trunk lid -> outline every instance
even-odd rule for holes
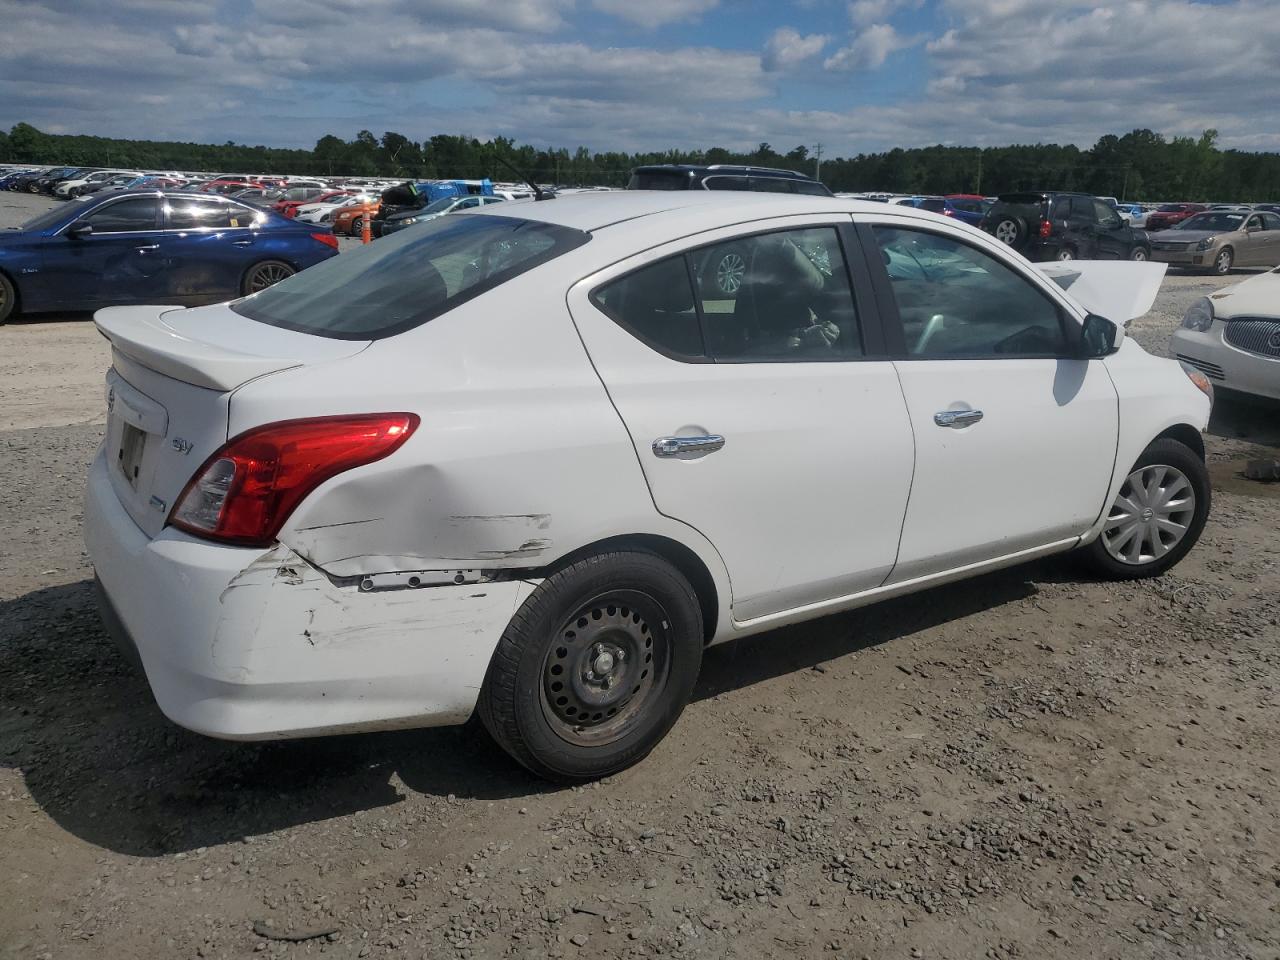
[[[221,305],[189,309],[159,306],[111,307],[96,312],[95,323],[112,345],[112,366],[106,377],[108,417],[104,443],[112,485],[126,511],[149,537],[159,534],[178,496],[202,462],[228,439],[230,396],[244,383],[285,370],[353,355],[368,347],[368,341],[335,340],[269,326],[240,315]]]

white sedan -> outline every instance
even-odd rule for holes
[[[294,218],[302,222],[321,223],[329,223],[335,211],[344,207],[353,205],[376,202],[379,197],[368,195],[353,195],[329,202],[305,204],[299,207]]]
[[[1196,368],[1211,380],[1227,389],[1280,401],[1280,267],[1223,288],[1195,302],[1186,313],[1181,328],[1171,337],[1170,350],[1179,360]]]
[[[85,529],[108,625],[140,658],[160,708],[177,723],[217,738],[256,739],[458,723],[477,713],[499,743],[534,773],[567,783],[603,776],[641,760],[675,723],[694,689],[704,647],[1073,549],[1103,577],[1132,578],[1162,574],[1196,543],[1210,506],[1201,434],[1210,414],[1211,389],[1201,375],[1149,354],[1061,287],[1085,290],[1083,261],[1056,282],[985,233],[911,208],[810,196],[623,191],[510,203],[439,219],[322,264],[246,299],[199,309],[134,306],[100,310],[95,320],[112,345],[106,438],[89,472]],[[728,247],[743,259],[741,282],[726,294],[710,269]]]

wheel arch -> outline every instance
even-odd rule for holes
[[[22,299],[22,293],[18,280],[11,271],[3,267],[0,267],[0,274],[9,284],[14,292],[14,302],[13,306],[6,317],[0,323],[17,316],[21,313]]]
[[[1205,459],[1205,446],[1201,432],[1191,425],[1184,423],[1178,423],[1167,428],[1153,438],[1151,442],[1166,438],[1175,440],[1190,448],[1201,460]]]
[[[721,608],[721,601],[714,577],[707,565],[695,551],[679,541],[663,535],[638,533],[613,536],[587,544],[561,557],[536,574],[542,577],[570,565],[587,556],[604,552],[631,549],[653,553],[669,562],[688,579],[695,592],[703,619],[704,645],[710,643],[716,634]]]

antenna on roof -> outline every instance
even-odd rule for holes
[[[530,186],[534,194],[535,201],[540,201],[554,198],[554,194],[547,194],[531,179],[523,173],[514,165],[508,161],[497,152],[496,148],[494,148],[494,156],[496,160],[510,170],[522,181]]]

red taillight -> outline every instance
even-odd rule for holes
[[[1047,219],[1042,219],[1039,226],[1038,236],[1042,239],[1050,237],[1052,230],[1052,223]]]
[[[310,234],[311,238],[319,242],[331,247],[336,250],[339,249],[339,243],[337,237],[332,233],[315,232]]]
[[[342,472],[386,458],[403,444],[418,426],[419,417],[409,412],[327,417],[286,421],[255,428],[229,441],[206,461],[187,484],[169,517],[170,524],[193,535],[246,546],[268,546],[299,503],[322,483]]]

